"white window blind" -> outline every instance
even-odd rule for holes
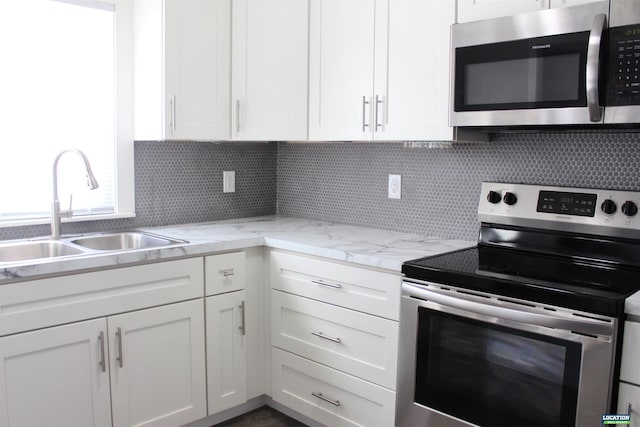
[[[61,209],[68,209],[72,193],[74,216],[113,213],[116,205],[115,184],[116,117],[115,46],[115,8],[109,3],[78,0],[0,0],[0,7],[0,136],[0,221],[48,217],[52,194],[52,169],[55,156],[64,149],[78,148],[87,155],[99,184],[99,189],[90,191],[86,184],[83,162],[75,153],[64,154],[58,165],[58,184]]]

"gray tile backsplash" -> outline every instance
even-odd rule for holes
[[[278,152],[278,212],[283,214],[451,238],[476,239],[478,230],[477,207],[481,181],[496,181],[565,186],[605,188],[640,191],[640,134],[632,133],[562,133],[503,134],[496,136],[491,143],[457,144],[447,148],[405,148],[403,144],[348,143],[344,144],[280,144]],[[388,174],[402,174],[402,200],[387,199]]]
[[[147,226],[153,226],[206,221],[270,214],[276,213],[276,177],[277,143],[243,143],[175,142],[137,141],[135,145],[135,174],[136,218],[73,223],[64,223],[61,228],[64,234],[117,230]],[[23,227],[0,228],[0,240],[48,235],[51,229],[48,225]],[[222,193],[222,170],[236,170],[236,193]]]
[[[136,218],[115,220],[63,224],[63,233],[82,233],[205,221],[279,213],[293,216],[438,236],[447,238],[476,239],[478,227],[476,213],[481,181],[497,181],[619,189],[640,191],[640,133],[562,133],[505,134],[496,136],[492,142],[441,147],[437,144],[415,144],[424,148],[412,148],[396,143],[318,143],[314,144],[171,142],[139,141],[135,143]],[[50,232],[48,225],[27,227],[0,228],[0,240],[46,235]],[[388,174],[402,174],[402,200],[387,199]],[[222,170],[236,170],[236,193],[222,194]]]

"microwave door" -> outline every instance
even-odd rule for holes
[[[452,26],[452,84],[450,120],[452,126],[498,126],[587,124],[602,123],[603,108],[600,101],[601,84],[600,61],[603,32],[606,26],[606,13],[593,13],[607,10],[604,3],[594,3],[594,7],[587,8],[589,13],[568,13],[569,9],[584,11],[580,8],[572,7],[462,24]],[[517,39],[521,26],[541,30]],[[558,27],[541,25],[540,20],[558,23]],[[509,35],[509,28],[518,28],[513,36]],[[475,40],[470,34],[484,34]],[[569,24],[561,24],[566,16]],[[561,31],[562,28],[581,31]]]

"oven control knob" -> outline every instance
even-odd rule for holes
[[[636,204],[631,201],[627,201],[622,205],[621,209],[624,215],[628,216],[629,217],[635,216],[638,212],[638,208]]]
[[[503,197],[503,201],[508,205],[514,205],[517,201],[517,197],[514,193],[510,192],[506,192]]]
[[[617,206],[614,201],[610,199],[606,199],[602,204],[601,206],[601,210],[606,214],[610,215],[616,212],[617,208]]]
[[[499,192],[495,191],[492,190],[491,192],[490,190],[487,196],[487,200],[492,204],[495,204],[500,202],[502,199],[502,197]]]

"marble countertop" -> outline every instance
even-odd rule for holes
[[[439,254],[473,246],[476,242],[457,240],[449,240],[433,237],[282,216],[264,216],[203,223],[141,228],[141,230],[187,241],[184,245],[164,248],[102,253],[0,265],[0,284],[55,275],[148,262],[156,260],[169,259],[261,246],[294,251],[367,266],[380,268],[399,272],[404,261]]]

